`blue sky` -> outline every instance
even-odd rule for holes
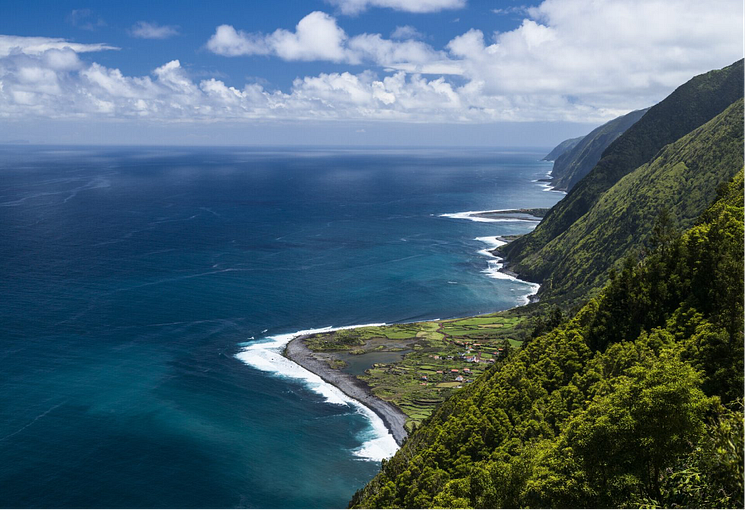
[[[178,2],[149,2],[26,1],[4,6],[0,30],[0,141],[27,140],[33,143],[265,144],[552,145],[626,112],[654,104],[693,75],[730,64],[743,55],[743,4],[736,0],[693,1],[689,0],[546,0],[533,2],[470,0],[345,0]]]
[[[511,30],[521,23],[521,14],[499,15],[492,12],[496,5],[516,6],[525,4],[518,2],[471,1],[464,9],[450,9],[423,14],[375,7],[354,16],[339,15],[339,8],[322,0],[222,0],[207,6],[205,2],[168,2],[154,1],[102,2],[36,1],[13,2],[6,11],[9,15],[0,17],[0,34],[57,37],[81,43],[105,43],[122,48],[117,53],[98,53],[94,61],[118,68],[126,75],[146,75],[158,66],[177,58],[195,72],[220,76],[232,86],[242,86],[247,79],[261,78],[285,90],[296,77],[328,72],[351,70],[363,71],[367,66],[353,67],[318,61],[288,63],[281,60],[266,57],[227,59],[205,50],[205,44],[219,25],[230,24],[246,32],[272,32],[278,28],[293,29],[300,20],[311,12],[320,11],[336,16],[340,26],[349,34],[378,33],[388,36],[399,26],[413,26],[426,35],[426,41],[437,48],[445,46],[450,40],[472,28],[477,28],[486,32]],[[157,41],[132,37],[131,28],[140,21],[178,27],[178,35]],[[80,14],[73,18],[73,10]]]

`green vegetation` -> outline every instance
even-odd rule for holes
[[[490,366],[477,381],[457,391],[426,418],[395,456],[382,464],[382,471],[351,500],[354,507],[564,507],[568,508],[661,506],[670,507],[743,507],[743,379],[744,211],[742,170],[727,187],[719,187],[717,200],[685,234],[675,234],[661,218],[645,258],[627,257],[620,270],[612,272],[607,287],[567,321],[557,309],[536,323],[525,346]],[[477,318],[450,322],[440,330],[489,329],[490,323]]]
[[[527,257],[539,253],[544,246],[565,232],[594,206],[603,195],[623,177],[651,160],[665,145],[673,143],[721,113],[734,102],[743,97],[744,61],[740,61],[730,66],[698,76],[681,86],[665,99],[648,110],[646,114],[608,147],[593,170],[574,186],[567,196],[550,211],[539,226],[532,232],[501,248],[501,253],[508,258],[508,268],[533,281],[546,281],[560,265],[560,261],[545,257],[545,263],[522,263]],[[543,285],[540,296],[544,300],[551,294],[551,286]],[[634,236],[636,232],[630,231],[627,235]],[[658,212],[651,211],[653,218]]]
[[[346,367],[347,363],[343,360],[341,360],[332,358],[327,361],[330,367],[334,369],[342,369]]]
[[[545,208],[521,208],[523,209],[518,209],[499,211],[490,211],[476,214],[476,216],[491,218],[543,218],[548,213],[549,209]]]
[[[607,147],[646,113],[648,109],[644,109],[631,112],[615,119],[593,130],[571,149],[563,153],[555,159],[552,172],[552,184],[556,189],[569,190],[583,177],[589,173],[600,159],[604,151]]]
[[[743,506],[744,479],[743,462],[744,431],[743,426],[743,410],[735,411],[726,408],[720,410],[721,414],[706,423],[704,434],[700,436],[694,450],[679,462],[676,467],[663,473],[660,485],[661,501],[669,506],[711,508],[722,508]],[[657,502],[643,499],[643,504],[652,506]]]
[[[306,345],[313,351],[339,351],[354,350],[366,345],[366,342],[375,339],[402,340],[414,338],[421,329],[417,324],[397,324],[397,325],[378,327],[364,327],[352,329],[338,330],[333,332],[314,335],[305,340]],[[366,349],[358,349],[360,354],[367,352]]]
[[[579,301],[598,292],[606,282],[609,268],[619,269],[624,258],[630,254],[642,252],[661,214],[666,215],[671,228],[688,228],[715,197],[718,186],[730,179],[742,164],[744,135],[743,127],[744,109],[742,98],[716,117],[663,149],[653,159],[622,178],[600,197],[587,213],[577,220],[565,231],[534,252],[526,255],[511,269],[537,276],[544,282],[540,297],[566,302]]]
[[[352,329],[314,335],[305,340],[306,345],[315,352],[324,353],[326,361],[332,368],[344,370],[347,364],[337,357],[342,353],[359,356],[371,353],[410,350],[399,363],[375,363],[359,378],[367,383],[376,396],[395,404],[408,416],[407,428],[411,431],[458,388],[470,384],[490,367],[504,357],[533,333],[541,319],[530,317],[543,309],[537,305],[526,309],[512,310],[470,318]]]
[[[353,497],[350,505],[362,507],[744,507],[744,343],[743,60],[727,68],[696,77],[651,109],[606,148],[596,166],[547,214],[537,229],[499,249],[516,272],[542,284],[539,303],[485,316],[342,331],[310,337],[306,343],[333,367],[348,371],[342,360],[356,355],[376,357],[380,351],[407,351],[401,362],[374,363],[361,377],[379,398],[392,402],[407,414],[410,437],[376,477]],[[586,147],[595,150],[617,134],[601,129]],[[583,140],[564,153],[584,150]]]

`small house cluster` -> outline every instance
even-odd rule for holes
[[[451,380],[457,382],[465,382],[469,383],[474,380],[465,378],[472,375],[472,371],[470,368],[466,367],[462,369],[458,369],[454,368],[449,370],[436,370],[435,374],[442,377],[437,377],[435,382],[443,381],[444,382]],[[420,375],[419,377],[420,385],[426,385],[431,382],[428,375]]]

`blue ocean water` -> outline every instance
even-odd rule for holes
[[[552,166],[539,160],[544,153],[521,150],[423,150],[103,148],[5,147],[0,148],[0,403],[0,507],[342,507],[379,469],[374,442],[383,438],[363,409],[343,403],[309,383],[244,363],[239,357],[247,348],[302,329],[461,316],[509,308],[521,302],[531,286],[520,282],[489,277],[483,237],[528,232],[535,224],[527,222],[474,222],[440,216],[447,213],[522,207],[550,207],[561,197],[532,182],[545,176]]]

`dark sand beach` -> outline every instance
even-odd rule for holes
[[[401,446],[407,435],[405,428],[406,415],[395,406],[374,396],[366,384],[353,376],[332,368],[324,361],[317,359],[304,343],[305,336],[300,336],[289,342],[283,354],[289,359],[308,370],[318,375],[325,381],[338,388],[348,396],[358,401],[376,413],[383,421],[392,434],[397,443]]]

